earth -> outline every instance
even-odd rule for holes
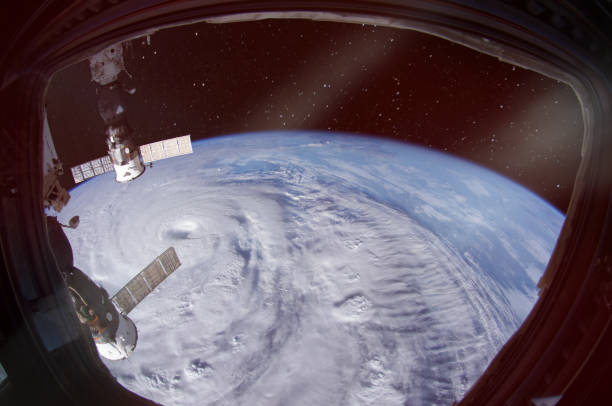
[[[71,200],[58,219],[64,223],[75,214],[80,216],[79,228],[65,231],[74,250],[75,264],[112,295],[167,247],[174,246],[183,265],[130,313],[140,335],[134,354],[124,361],[104,361],[119,383],[134,392],[161,404],[228,405],[450,404],[463,396],[528,314],[537,299],[537,283],[546,266],[564,220],[562,214],[528,190],[490,171],[439,152],[377,138],[314,132],[277,132],[227,136],[195,142],[193,154],[155,162],[141,177],[127,184],[117,184],[112,173],[94,178],[71,190]]]

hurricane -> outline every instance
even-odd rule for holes
[[[536,285],[545,268],[564,220],[563,215],[531,192],[493,172],[442,153],[379,138],[322,132],[269,132],[226,136],[194,142],[194,154],[155,162],[142,176],[127,184],[116,183],[111,173],[99,176],[76,187],[59,220],[80,215],[80,227],[66,230],[78,266],[112,295],[169,245],[174,247],[183,265],[129,314],[138,329],[138,344],[128,360],[104,362],[121,385],[160,404],[208,405],[358,405],[451,404],[462,397],[526,317],[537,299]]]

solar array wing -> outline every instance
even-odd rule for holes
[[[147,163],[171,157],[189,154],[193,152],[190,135],[189,134],[184,136],[172,138],[140,146],[140,151],[143,163]],[[72,166],[71,171],[75,183],[78,184],[89,178],[108,172],[113,171],[114,167],[109,156],[104,156],[73,167]]]
[[[102,163],[105,174],[106,172],[114,171],[114,167],[112,162],[109,156],[106,155],[106,156],[101,157],[100,159]]]
[[[126,284],[126,285],[115,294],[111,300],[115,305],[123,314],[127,314],[157,287],[162,282],[181,265],[176,253],[174,247],[170,247],[160,255]]]
[[[153,161],[152,156],[151,147],[150,149],[150,144],[146,144],[141,146],[140,147],[140,152],[142,159],[143,163],[148,163]]]
[[[187,136],[177,137],[178,147],[179,145],[179,151],[181,151],[181,154],[188,154],[193,152],[190,136],[191,135],[185,135]]]
[[[168,139],[140,146],[140,150],[143,163],[147,163],[176,156],[185,155],[193,152],[191,143],[190,134],[184,136]]]
[[[80,166],[75,166],[77,167],[72,167],[71,170],[73,177],[75,183],[77,184],[83,181],[84,179],[82,172],[80,169]]]
[[[173,139],[169,139],[162,141],[163,148],[168,158],[176,156],[181,154],[180,153],[178,147],[178,143],[176,138],[171,138]]]
[[[89,178],[108,172],[115,170],[109,156],[104,156],[73,167],[72,166],[71,170],[75,183],[79,183]]]

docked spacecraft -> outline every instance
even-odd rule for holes
[[[92,81],[97,84],[98,106],[99,113],[104,122],[107,148],[107,155],[70,168],[76,184],[94,176],[114,170],[117,181],[123,183],[131,181],[144,173],[146,164],[157,160],[193,153],[190,135],[182,136],[139,146],[132,141],[132,132],[127,120],[127,108],[124,100],[125,94],[134,94],[135,89],[128,89],[119,79],[120,72],[125,71],[123,56],[124,49],[122,42],[108,47],[93,56],[89,60]]]
[[[118,77],[122,71],[126,71],[123,58],[124,44],[118,43],[104,49],[89,59],[91,78],[96,84],[96,92],[98,96],[98,111],[105,124],[107,155],[86,162],[72,167],[71,171],[75,184],[104,173],[114,171],[117,182],[126,183],[144,174],[146,164],[151,165],[154,161],[192,153],[191,135],[189,134],[138,146],[132,141],[132,130],[128,124],[126,104],[124,100],[125,94],[134,94],[136,89],[127,89]],[[52,208],[59,213],[71,198],[68,192],[58,180],[63,173],[63,165],[56,152],[45,110],[43,126],[43,202],[45,208]]]
[[[57,257],[62,259],[59,264],[78,318],[82,324],[88,326],[100,355],[111,360],[125,359],[134,349],[137,341],[137,328],[127,314],[181,265],[174,248],[170,247],[156,258],[112,297],[88,277],[84,272],[73,266],[72,249],[61,227],[76,228],[79,222],[77,215],[66,225],[59,223],[54,215],[48,215],[49,240]],[[108,47],[89,59],[91,75],[97,87],[99,113],[105,124],[107,155],[70,168],[76,184],[94,176],[113,171],[117,182],[128,182],[142,175],[147,163],[193,152],[190,135],[173,138],[138,146],[132,140],[132,132],[127,121],[124,94],[135,92],[125,88],[118,78],[120,73],[125,70],[123,59],[123,44],[119,43]],[[59,213],[70,199],[69,192],[58,182],[64,168],[56,152],[45,112],[43,126],[43,203],[46,210],[52,208]]]
[[[93,338],[97,349],[100,355],[111,360],[118,360],[126,358],[135,348],[137,340],[137,328],[127,315],[167,278],[179,268],[181,263],[173,247],[169,247],[142,270],[129,280],[114,296],[110,297],[106,290],[99,286],[82,271],[74,266],[74,260],[72,248],[63,228],[78,228],[78,218],[73,218],[68,225],[61,224],[56,217],[47,216],[47,230],[48,240],[56,258],[56,262],[64,278],[68,293],[79,321],[87,327]]]
[[[169,248],[135,276],[111,298],[105,289],[98,286],[82,271],[74,266],[66,275],[66,282],[77,316],[81,323],[88,326],[100,355],[110,360],[118,360],[127,358],[134,349],[137,341],[137,330],[135,324],[127,315],[162,282],[181,265],[173,246]]]

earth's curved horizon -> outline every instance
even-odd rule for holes
[[[128,360],[106,364],[122,386],[161,404],[293,404],[449,404],[461,398],[530,311],[537,298],[536,284],[545,268],[564,220],[563,215],[530,191],[490,171],[442,153],[378,138],[321,132],[278,132],[226,136],[194,142],[194,154],[156,162],[139,178],[127,184],[116,184],[112,173],[93,178],[72,190],[70,202],[59,217],[62,222],[77,214],[81,218],[79,228],[66,231],[74,252],[76,265],[113,294],[168,246],[174,246],[183,265],[129,314],[139,330],[139,343]]]

